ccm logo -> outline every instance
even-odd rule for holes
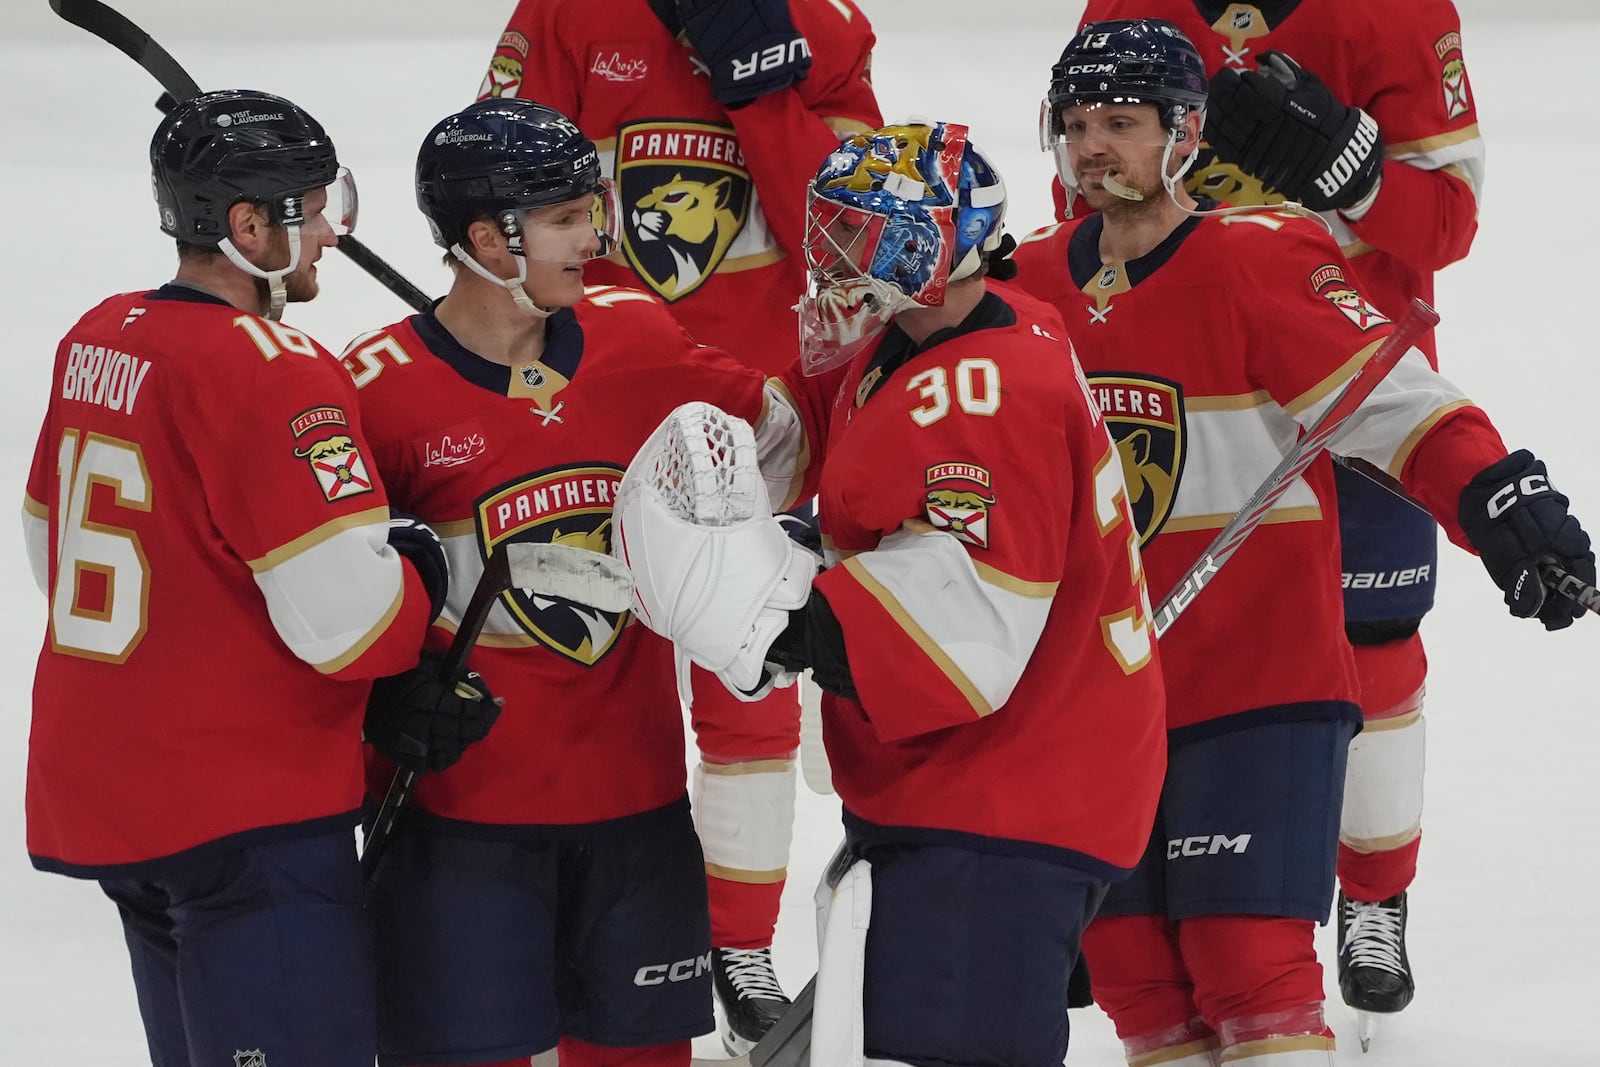
[[[1179,839],[1172,839],[1167,842],[1167,859],[1175,859],[1184,856],[1188,857],[1217,854],[1223,851],[1228,851],[1242,855],[1246,850],[1252,835],[1246,833],[1231,838],[1222,834],[1192,836]]]
[[[1530,474],[1514,483],[1508,483],[1492,496],[1488,505],[1488,514],[1491,519],[1498,518],[1518,502],[1519,497],[1529,497],[1551,491],[1546,475]]]
[[[633,981],[636,986],[646,987],[659,985],[669,982],[681,982],[691,980],[711,970],[712,955],[709,951],[703,956],[682,960],[669,964],[644,966],[637,971]]]

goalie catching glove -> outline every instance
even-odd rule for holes
[[[614,509],[613,553],[633,571],[635,614],[650,630],[674,642],[679,656],[680,695],[688,702],[685,660],[712,672],[741,699],[760,699],[775,685],[791,685],[796,675],[768,668],[767,651],[788,624],[790,612],[805,606],[819,559],[790,539],[773,513],[757,464],[755,438],[749,424],[707,403],[691,403],[675,409],[642,446],[624,475]]]

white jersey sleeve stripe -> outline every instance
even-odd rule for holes
[[[811,449],[797,405],[786,387],[777,379],[768,379],[765,387],[762,412],[755,431],[759,466],[776,514],[789,510],[797,504],[804,473],[810,464]]]
[[[404,596],[404,571],[398,554],[387,543],[387,509],[376,509],[362,514],[369,520],[361,525],[349,525],[358,515],[335,521],[293,542],[305,546],[290,556],[281,556],[283,548],[251,564],[274,628],[292,653],[324,674],[343,669],[376,641],[399,612]],[[376,514],[384,516],[381,522],[369,521]]]
[[[48,508],[44,505],[25,495],[22,513],[22,521],[25,547],[32,574],[40,591],[48,596],[49,534]]]
[[[854,555],[842,565],[868,590],[972,706],[978,717],[987,716],[1009,699],[1041,635],[1053,600],[1048,597],[1022,594],[983,580],[974,562],[955,537],[941,531],[923,533],[904,528],[884,539],[876,549]]]

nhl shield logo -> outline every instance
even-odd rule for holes
[[[259,1049],[253,1050],[236,1050],[233,1056],[234,1067],[267,1067],[267,1060],[263,1051]]]
[[[1160,530],[1169,517],[1181,475],[1186,452],[1186,439],[1181,390],[1177,383],[1150,376],[1119,374],[1090,374],[1087,381],[1122,462],[1130,507],[1142,545],[1147,544]]]
[[[485,559],[495,546],[511,540],[564,544],[609,554],[613,503],[624,470],[607,464],[558,468],[497,488],[478,500],[476,508],[480,550]],[[592,666],[612,650],[626,623],[627,613],[609,613],[575,602],[513,588],[502,595],[502,603],[521,628],[538,643],[584,666]]]
[[[732,127],[673,120],[630,124],[620,129],[616,144],[616,182],[623,215],[623,251],[630,265],[646,286],[669,303],[693,294],[716,270],[746,224],[752,198],[752,182]]]

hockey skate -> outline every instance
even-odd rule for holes
[[[783,992],[773,968],[770,947],[757,949],[734,949],[718,948],[713,950],[713,974],[716,996],[723,1009],[719,1030],[724,1048],[731,1057],[746,1054],[789,1008],[791,1001]]]
[[[1348,900],[1341,891],[1339,898],[1338,979],[1343,1000],[1358,1014],[1358,1035],[1363,1052],[1367,1051],[1377,1027],[1377,1016],[1399,1012],[1409,1004],[1414,994],[1414,983],[1405,946],[1407,911],[1407,894],[1403,891],[1394,897],[1375,903]]]

